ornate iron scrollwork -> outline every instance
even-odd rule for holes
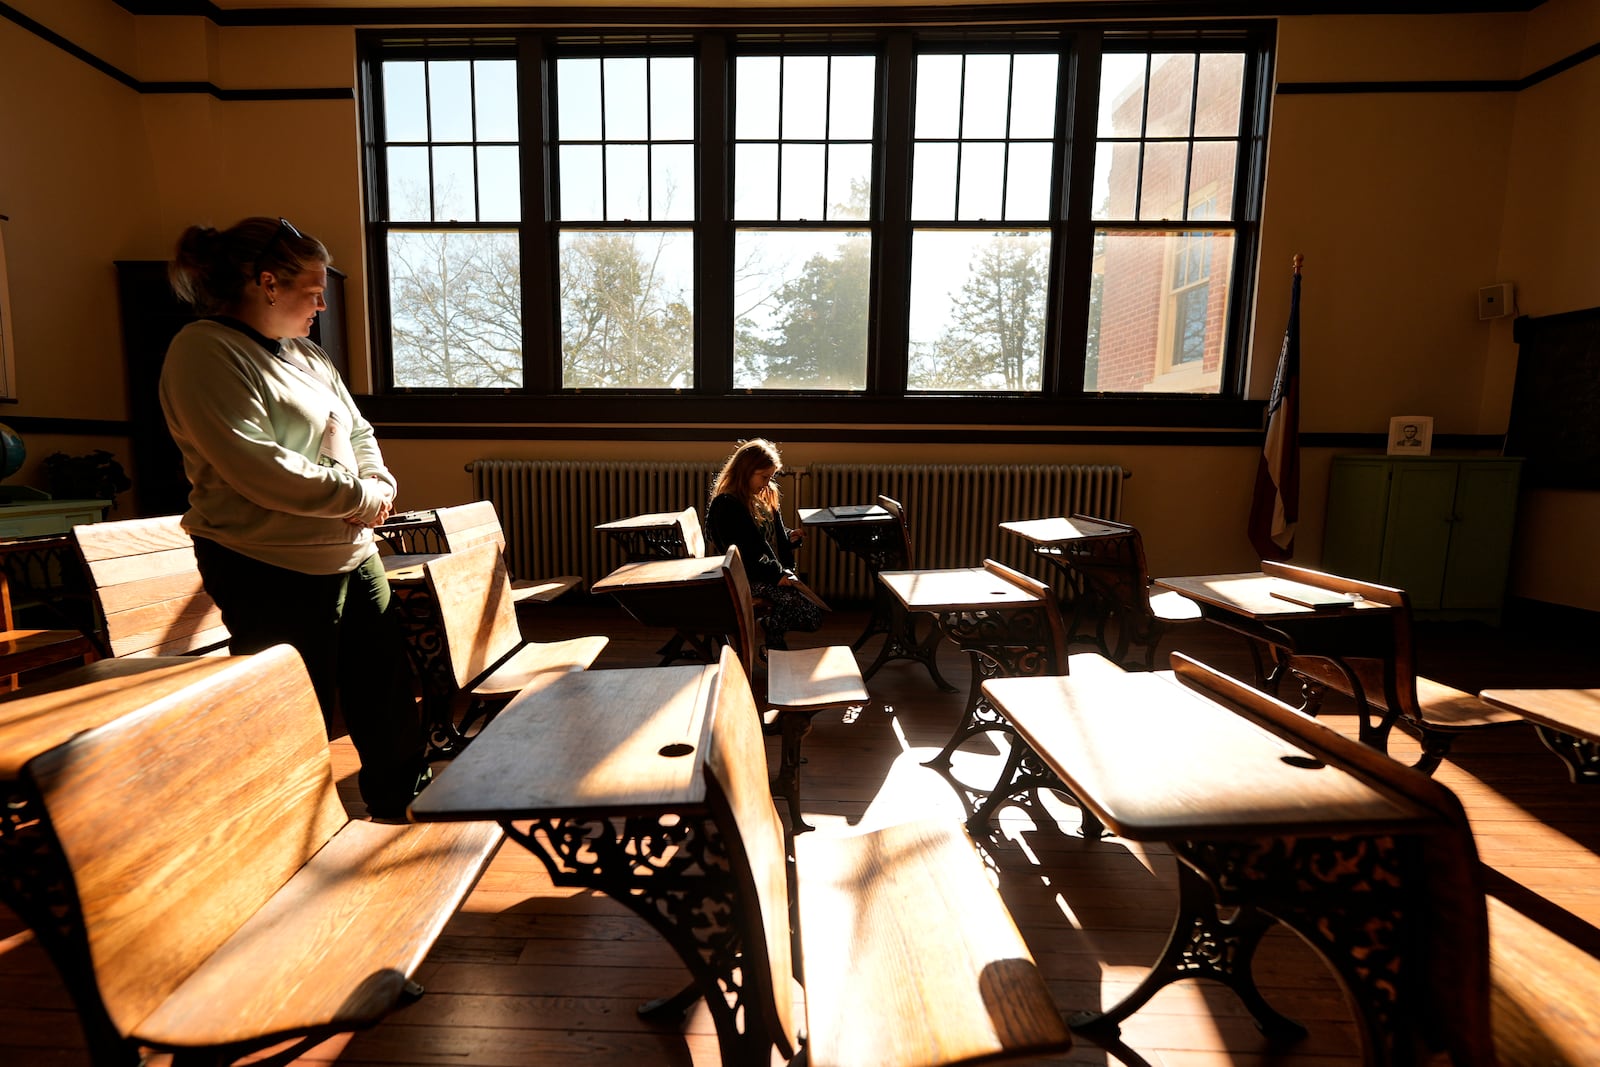
[[[554,883],[600,889],[650,923],[674,949],[701,989],[718,988],[719,997],[706,999],[716,1024],[724,1064],[767,1063],[774,1040],[756,1007],[769,992],[754,985],[767,980],[764,974],[749,973],[739,964],[743,933],[735,919],[737,888],[724,839],[710,815],[664,815],[597,820],[535,819],[523,829],[512,823],[502,823],[507,835],[542,859]]]

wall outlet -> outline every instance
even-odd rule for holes
[[[1479,320],[1498,318],[1512,313],[1514,300],[1512,283],[1497,283],[1499,284],[1481,288],[1478,292],[1477,308]]]

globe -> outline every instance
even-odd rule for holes
[[[8,425],[0,423],[0,480],[9,477],[20,469],[26,457],[26,449],[22,438]]]

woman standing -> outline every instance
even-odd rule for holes
[[[742,442],[726,462],[713,483],[706,524],[708,536],[721,553],[736,544],[751,584],[752,597],[767,601],[770,610],[760,619],[768,648],[787,649],[785,634],[788,630],[815,631],[821,626],[820,607],[795,587],[794,550],[803,540],[801,531],[788,532],[781,514],[779,490],[774,481],[781,467],[781,457],[773,443],[759,438]]]
[[[374,818],[401,819],[425,776],[424,738],[401,634],[372,532],[391,512],[398,484],[385,466],[374,435],[324,351],[307,339],[323,301],[330,255],[321,243],[283,220],[253,216],[224,231],[191,225],[180,237],[170,275],[175,292],[205,316],[181,329],[167,351],[160,382],[160,401],[192,488],[182,526],[190,533],[204,586],[222,612],[233,654],[249,654],[281,642],[294,645],[305,661],[327,723],[339,711],[360,757],[360,792]]]

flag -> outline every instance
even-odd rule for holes
[[[1301,256],[1295,257],[1289,315],[1267,411],[1267,428],[1256,476],[1248,527],[1249,538],[1262,559],[1286,559],[1292,556],[1299,501],[1299,408]]]

